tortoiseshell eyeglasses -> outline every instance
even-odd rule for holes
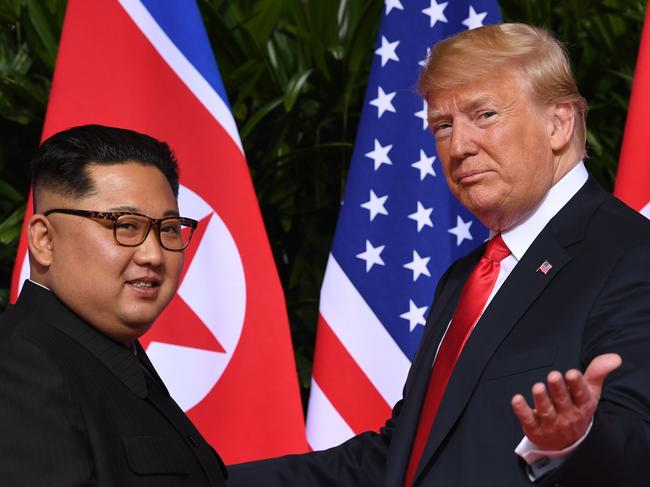
[[[151,228],[155,227],[155,232],[161,247],[169,251],[181,251],[186,248],[198,223],[197,221],[186,217],[174,216],[155,219],[139,213],[126,211],[107,212],[70,209],[50,209],[44,213],[44,217],[56,213],[74,215],[92,219],[107,221],[113,223],[113,232],[116,243],[122,246],[133,247],[141,245],[146,239]]]

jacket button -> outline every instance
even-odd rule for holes
[[[188,439],[192,445],[192,446],[196,447],[197,445],[196,441],[193,435],[192,434],[188,434]],[[561,487],[560,485],[559,487]]]

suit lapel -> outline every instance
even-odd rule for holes
[[[408,464],[412,443],[420,416],[421,408],[427,388],[431,369],[439,343],[443,336],[454,312],[464,282],[484,251],[482,246],[457,263],[458,268],[452,271],[446,284],[428,316],[424,334],[415,357],[404,388],[404,398],[403,407],[399,415],[399,427],[394,430],[391,442],[391,453],[388,459],[386,479],[386,486],[403,486],[405,472]]]
[[[168,389],[166,387],[162,379],[157,372],[154,366],[146,354],[146,353],[138,340],[134,344],[136,355],[141,365],[144,369],[145,373],[149,374],[152,379],[156,382],[165,393],[165,394],[169,395]]]
[[[467,342],[453,372],[415,476],[416,483],[427,463],[431,461],[463,411],[477,385],[488,362],[500,344],[534,301],[570,261],[571,257],[565,248],[581,240],[584,236],[589,219],[604,200],[604,191],[590,178],[586,184],[549,223],[531,245],[485,311]],[[422,404],[424,394],[418,381],[418,398],[414,397],[417,408]],[[541,264],[546,261],[553,265],[547,274],[539,270]],[[456,305],[460,288],[456,286],[452,312]],[[429,346],[433,351],[432,360],[440,338]],[[429,374],[421,373],[424,378],[424,391]],[[452,314],[445,314],[440,318],[449,320]],[[412,429],[410,438],[415,437]],[[468,271],[463,281],[468,277]],[[419,410],[416,415],[419,419]]]

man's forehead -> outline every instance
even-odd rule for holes
[[[139,186],[144,187],[148,186],[156,181],[161,182],[168,182],[165,176],[160,169],[153,165],[138,163],[140,162],[123,162],[125,163],[107,164],[101,164],[91,163],[86,166],[85,173],[92,182],[96,190],[100,191],[104,186],[110,188],[127,188],[130,186]]]
[[[109,207],[104,211],[113,212],[139,213],[143,212],[142,208],[136,206],[124,205],[114,206]],[[161,217],[166,217],[179,216],[179,212],[176,208],[170,209],[165,210]]]
[[[486,105],[495,105],[510,104],[513,98],[526,95],[524,85],[518,76],[502,76],[491,80],[465,83],[432,93],[427,100],[429,117],[433,118],[443,115],[453,108],[463,111],[470,111]]]

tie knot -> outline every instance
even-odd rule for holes
[[[484,258],[494,262],[499,262],[505,258],[510,255],[510,251],[505,243],[502,238],[501,234],[498,234],[491,239],[488,243],[484,252],[483,257]]]

